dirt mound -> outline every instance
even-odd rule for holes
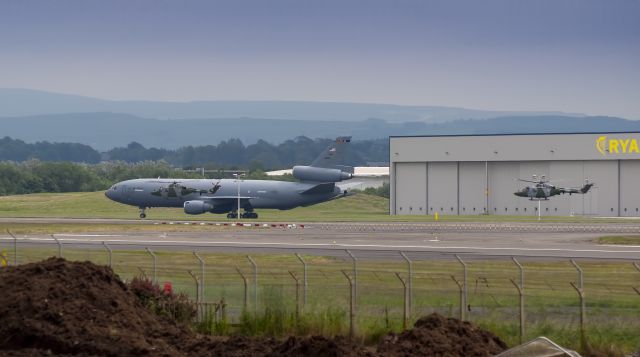
[[[332,357],[343,356],[347,357],[364,356],[376,356],[377,354],[367,350],[362,346],[348,340],[347,338],[339,336],[331,339],[321,336],[299,337],[290,337],[272,351],[266,356],[273,357],[282,357],[287,356],[300,357],[307,356],[311,357],[322,356]]]
[[[491,356],[506,350],[506,344],[493,334],[475,327],[472,323],[444,317],[435,313],[421,318],[414,324],[414,328],[398,334],[392,333],[386,336],[378,345],[378,351],[381,355],[390,356],[405,356],[418,355],[441,356]]]
[[[98,266],[88,262],[68,262],[63,259],[51,258],[43,262],[0,269],[0,315],[2,319],[0,326],[0,350],[22,350],[27,349],[49,351],[54,354],[73,354],[111,356],[150,354],[171,356],[181,354],[167,342],[166,337],[183,336],[188,332],[167,321],[162,321],[141,305],[137,299],[108,267]]]

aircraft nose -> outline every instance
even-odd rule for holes
[[[115,193],[115,192],[116,191],[111,188],[104,192],[106,197],[110,199],[110,200],[117,201]]]

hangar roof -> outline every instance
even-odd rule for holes
[[[558,133],[470,135],[396,136],[390,137],[390,162],[446,162],[469,161],[546,161],[575,160],[619,160],[640,159],[640,132],[601,132],[599,133]]]

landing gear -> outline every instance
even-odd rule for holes
[[[245,213],[241,214],[241,218],[255,219],[258,218],[258,214],[252,211],[248,212],[243,212]]]
[[[240,218],[250,219],[254,219],[258,218],[258,214],[252,211],[248,211],[250,212],[245,212],[240,214]],[[237,212],[231,212],[227,214],[227,218],[232,219],[234,219],[238,217],[237,214]]]
[[[142,219],[146,218],[146,208],[142,207],[144,208],[140,208],[140,212],[139,217]]]

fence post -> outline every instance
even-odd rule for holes
[[[145,280],[148,280],[148,277],[146,273],[143,268],[142,268],[138,266],[139,267],[137,267],[142,276]]]
[[[300,302],[299,295],[299,280],[297,276],[291,271],[288,271],[292,278],[293,278],[295,282],[296,294],[295,292],[296,305],[295,303],[296,308],[295,312],[296,322],[296,326],[298,326],[299,322],[300,311],[300,307],[299,300]]]
[[[199,298],[199,294],[198,293],[200,290],[200,286],[198,278],[191,270],[188,270],[189,275],[193,278],[196,285],[196,297],[197,317],[198,321],[202,321],[201,320],[202,311],[203,307]]]
[[[638,270],[639,273],[640,271],[640,265],[636,262],[634,262],[632,263],[634,267],[635,267],[637,271]],[[640,295],[640,290],[638,288],[634,287],[632,287],[634,291]]]
[[[246,314],[247,309],[248,297],[247,284],[247,280],[245,276],[242,272],[237,266],[236,269],[236,270],[239,274],[243,280],[244,288],[243,308],[243,312],[245,312]]]
[[[107,250],[108,251],[109,263],[109,267],[112,267],[112,251],[110,247],[103,241],[102,244]]]
[[[254,314],[255,318],[257,318],[258,306],[258,267],[254,260],[248,255],[247,254],[247,258],[252,265],[253,266],[253,270],[254,295]]]
[[[463,296],[464,302],[463,300],[463,305],[469,312],[470,310],[470,306],[467,299],[468,298],[467,289],[468,284],[467,283],[467,264],[457,255],[455,255],[456,259],[462,264],[463,268]]]
[[[62,258],[62,243],[56,238],[54,234],[49,235],[52,237],[57,244],[58,246],[58,257],[61,258]]]
[[[511,279],[512,284],[517,288],[519,295],[519,299],[520,305],[519,309],[520,325],[520,344],[522,344],[524,339],[525,331],[525,322],[524,287],[524,269],[522,265],[512,256],[512,261],[517,265],[520,271],[520,281],[518,285]]]
[[[403,286],[404,297],[403,298],[404,303],[403,306],[403,330],[407,330],[407,324],[409,316],[408,308],[409,302],[408,286],[404,279],[400,276],[400,274],[396,272],[395,274],[402,284]]]
[[[198,292],[199,296],[200,294],[200,299],[203,303],[205,300],[205,264],[204,260],[200,257],[196,251],[194,251],[193,254],[199,261],[200,262],[201,274],[200,281],[201,279],[200,289]]]
[[[341,270],[341,271],[348,281],[350,294],[349,299],[349,322],[350,320],[349,335],[350,339],[353,339],[355,335],[355,328],[356,330],[355,321],[356,316],[355,307],[355,299],[354,288],[355,286],[353,278],[348,275],[345,270]]]
[[[14,246],[13,244],[14,256],[14,266],[17,266],[17,237],[8,229],[6,229],[7,233],[13,238]]]
[[[307,286],[308,288],[307,279],[307,264],[305,260],[297,253],[294,254],[303,265],[303,308],[305,308],[307,304]]]
[[[404,252],[400,252],[401,256],[405,259],[408,265],[408,279],[407,283],[408,287],[408,315],[411,316],[412,312],[412,262]]]
[[[456,284],[459,288],[460,299],[459,318],[462,321],[464,321],[464,297],[463,284],[458,281],[453,275],[450,275],[451,278]]]
[[[155,254],[147,247],[145,247],[145,250],[151,255],[153,262],[153,283],[156,284],[157,284],[157,258]]]
[[[352,258],[353,264],[353,275],[352,280],[353,278],[353,290],[354,300],[357,300],[357,258],[348,250],[346,250],[346,253]]]
[[[580,300],[580,323],[581,341],[581,345],[584,351],[588,348],[588,344],[586,338],[586,307],[584,286],[583,271],[579,265],[572,259],[570,261],[574,266],[578,272],[579,276],[579,284],[577,287],[574,282],[570,282],[571,286],[575,289],[579,296]]]

